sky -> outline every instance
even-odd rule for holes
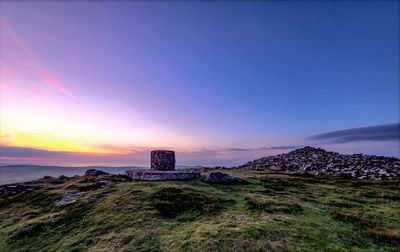
[[[342,153],[362,153],[400,157],[399,89],[399,1],[173,1],[0,1],[0,164],[32,164],[78,166],[85,165],[106,165],[110,166],[133,165],[149,166],[150,149],[170,149],[176,151],[177,165],[239,165],[253,159],[285,152],[308,145]]]

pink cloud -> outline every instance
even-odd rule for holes
[[[0,157],[0,160],[11,160],[18,161],[23,160],[23,161],[27,160],[34,161],[40,161],[57,160],[61,160],[59,159],[46,158],[36,157]]]
[[[44,82],[53,87],[72,98],[75,98],[70,91],[61,85],[49,72],[49,71],[44,68],[35,54],[29,48],[6,21],[3,17],[2,21],[2,25],[7,35],[11,37],[13,40],[29,57],[31,59],[35,69],[35,75]]]

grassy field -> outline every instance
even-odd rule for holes
[[[243,171],[230,171],[226,173],[246,179],[250,183],[246,185],[208,185],[200,180],[185,182],[115,182],[101,188],[94,188],[73,204],[56,207],[55,202],[61,198],[63,192],[85,188],[79,181],[83,178],[72,179],[60,184],[52,184],[33,192],[0,199],[0,251],[400,251],[400,182],[369,182],[340,179],[321,179],[305,176]]]

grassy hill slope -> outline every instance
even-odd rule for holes
[[[305,176],[282,174],[272,174],[267,172],[229,171],[228,173],[245,179],[251,183],[247,185],[209,185],[198,180],[185,182],[112,182],[103,187],[90,189],[87,194],[74,203],[56,207],[55,204],[65,191],[80,190],[82,178],[74,178],[62,183],[49,184],[40,189],[30,193],[0,198],[0,251],[266,251],[400,251],[400,181],[378,181],[372,182],[341,179],[322,179]]]

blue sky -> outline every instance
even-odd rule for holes
[[[54,152],[58,160],[24,160],[19,153],[8,153],[5,162],[31,162],[73,164],[90,163],[90,157],[82,159],[81,155],[98,154],[106,155],[102,164],[142,164],[151,148],[171,148],[181,153],[184,164],[236,164],[258,157],[289,150],[285,147],[280,150],[263,148],[274,146],[300,146],[316,144],[308,139],[312,136],[347,129],[391,124],[399,122],[399,3],[395,1],[251,1],[214,2],[210,1],[117,1],[63,1],[55,3],[48,1],[2,2],[1,51],[8,52],[1,57],[2,111],[1,119],[3,143],[15,152],[23,148]],[[399,155],[399,139],[398,135],[389,140],[374,140],[327,144],[319,146],[346,153],[361,152],[372,154]],[[239,153],[233,149],[247,149]]]

